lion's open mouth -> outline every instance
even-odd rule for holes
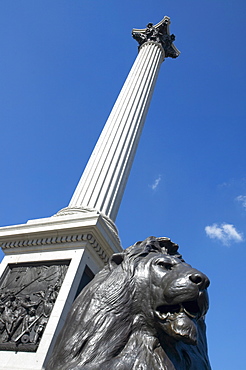
[[[195,301],[190,301],[179,303],[181,304],[169,305],[162,305],[158,307],[157,306],[156,312],[157,316],[162,320],[164,320],[171,315],[177,313],[183,312],[189,316],[190,318],[194,318],[195,319],[199,318],[201,313],[200,310],[197,300],[193,300]]]

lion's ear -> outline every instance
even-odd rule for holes
[[[115,253],[117,254],[113,254],[110,258],[109,261],[109,265],[110,269],[112,269],[116,267],[122,263],[124,259],[124,253]]]

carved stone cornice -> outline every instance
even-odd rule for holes
[[[9,226],[0,228],[0,246],[6,255],[13,255],[37,252],[48,252],[79,249],[84,249],[93,250],[102,261],[106,263],[112,254],[122,251],[119,239],[103,217],[96,212],[90,212],[82,213],[78,213],[66,214],[58,216],[34,220],[30,220],[25,224]]]
[[[149,23],[145,29],[133,29],[132,34],[133,38],[138,42],[140,47],[147,42],[152,41],[161,44],[165,52],[165,57],[177,58],[181,52],[174,46],[173,42],[175,39],[175,35],[170,35],[169,29],[170,21],[169,17],[165,16],[160,22],[155,25],[153,23]]]
[[[1,245],[2,250],[14,248],[26,247],[30,246],[40,246],[69,243],[76,243],[82,241],[88,242],[95,251],[99,257],[103,260],[104,264],[108,262],[109,257],[93,236],[93,235],[89,233],[83,234],[68,235],[49,237],[28,239],[22,239],[13,241],[3,242]]]
[[[60,210],[54,215],[52,217],[64,216],[69,215],[75,215],[81,213],[87,213],[94,212],[101,216],[106,223],[107,225],[114,235],[120,245],[120,242],[118,230],[115,224],[109,217],[95,209],[90,207],[73,207],[69,206]]]

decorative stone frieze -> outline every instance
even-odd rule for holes
[[[106,254],[106,253],[93,236],[93,235],[89,233],[89,234],[70,235],[64,236],[59,236],[47,238],[42,238],[26,240],[18,240],[6,242],[3,242],[1,245],[2,250],[6,250],[6,249],[23,247],[30,246],[50,245],[55,244],[74,243],[80,241],[87,241],[92,247],[103,261],[105,263],[107,263],[110,256]]]

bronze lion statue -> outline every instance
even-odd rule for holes
[[[138,242],[121,253],[113,254],[108,264],[84,289],[75,301],[64,326],[58,337],[54,350],[46,370],[132,370],[211,370],[208,359],[204,318],[208,308],[207,288],[209,284],[209,280],[204,274],[185,263],[178,251],[178,245],[165,238],[150,237],[142,242]]]

